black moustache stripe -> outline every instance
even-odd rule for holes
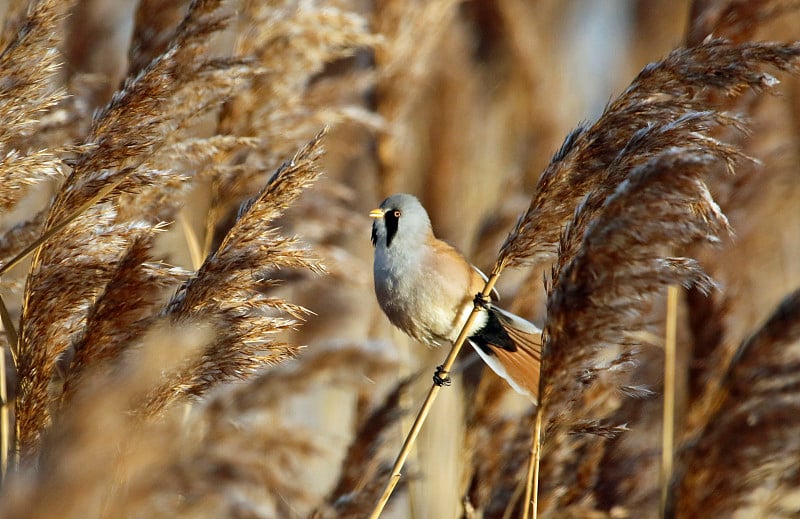
[[[386,244],[387,248],[390,246],[398,230],[399,222],[399,218],[395,214],[395,210],[390,210],[385,214],[384,219],[386,227]]]

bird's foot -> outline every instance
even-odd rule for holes
[[[433,376],[433,381],[435,385],[440,386],[450,386],[452,382],[447,371],[445,371],[443,365],[438,365]]]
[[[491,300],[481,292],[480,292],[475,295],[473,302],[475,307],[484,309],[488,310],[491,305]]]

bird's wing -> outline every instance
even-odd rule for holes
[[[517,348],[512,351],[506,348],[488,343],[485,349],[472,342],[474,348],[484,361],[516,391],[531,398],[534,402],[538,401],[540,371],[541,359],[541,331],[533,324],[515,315],[501,309],[494,307],[490,310],[497,316],[500,323]]]

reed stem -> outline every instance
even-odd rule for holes
[[[672,472],[674,448],[675,393],[676,375],[676,345],[677,323],[678,286],[673,285],[668,287],[667,298],[665,342],[664,393],[662,439],[662,458],[660,479],[661,495],[660,505],[661,517],[666,517],[667,505],[669,497],[669,488]]]
[[[399,481],[401,476],[401,471],[410,452],[442,386],[434,381],[409,431],[393,466],[389,480],[381,497],[370,515],[370,519],[376,519],[380,516]],[[464,325],[445,360],[437,374],[443,373],[444,380],[449,380],[449,373],[467,337],[468,332],[481,310],[480,306],[476,304]],[[484,299],[489,297],[502,269],[500,266],[496,266],[486,283],[481,295]]]

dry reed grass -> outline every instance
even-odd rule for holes
[[[797,395],[800,264],[798,109],[798,2],[713,0],[632,2],[629,11],[576,1],[412,2],[189,0],[15,1],[0,4],[0,288],[4,330],[0,430],[4,451],[0,517],[365,517],[381,495],[407,418],[441,353],[405,347],[376,308],[371,288],[367,212],[386,193],[401,190],[420,193],[438,230],[487,270],[498,257],[506,269],[498,284],[507,306],[545,326],[541,408],[519,399],[490,372],[465,359],[429,433],[384,514],[389,517],[517,518],[523,507],[525,477],[536,413],[542,418],[538,503],[540,517],[658,517],[665,286],[685,285],[678,315],[675,409],[676,453],[667,502],[668,516],[792,517],[798,513]],[[600,14],[628,27],[628,34],[590,31]],[[606,81],[585,64],[617,55]],[[592,106],[587,93],[614,101]]]

